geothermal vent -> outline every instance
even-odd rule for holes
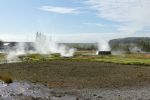
[[[97,50],[96,55],[111,55],[111,51],[98,51]]]
[[[109,44],[109,42],[107,41],[100,41],[97,45],[98,47],[98,51],[97,49],[96,55],[111,55],[111,50]]]

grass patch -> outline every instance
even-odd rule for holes
[[[23,62],[41,62],[45,61],[60,60],[76,61],[77,61],[98,62],[113,63],[117,64],[130,65],[150,65],[150,57],[149,55],[135,54],[131,54],[119,56],[114,56],[112,55],[108,56],[104,56],[88,55],[77,55],[74,57],[68,58],[64,58],[60,56],[60,54],[55,53],[57,54],[47,55],[34,54],[22,56],[20,57]]]
[[[135,57],[127,56],[107,56],[103,57],[93,59],[96,61],[111,63],[121,64],[128,65],[150,65],[150,57],[149,59],[147,58],[141,57],[137,57],[133,56]]]
[[[71,88],[69,87],[78,88],[89,88],[110,87],[132,86],[150,84],[150,67],[141,65],[142,66],[132,65],[125,65],[109,63],[104,63],[97,61],[82,61],[63,59],[64,60],[59,59],[55,60],[53,58],[53,60],[42,62],[23,63],[3,64],[0,65],[0,73],[3,75],[7,75],[8,73],[16,80],[25,80],[33,82],[45,84],[51,88],[64,88],[66,87]]]
[[[74,57],[69,58],[61,57],[62,56],[58,53],[56,53],[48,55],[34,54],[20,55],[19,57],[21,61],[27,63],[38,62],[42,62],[56,60],[62,60],[77,61],[98,62],[113,63],[117,64],[130,65],[150,65],[150,54],[128,54],[117,56],[110,55],[108,56],[98,56],[94,55],[94,51],[83,51],[79,52],[80,51],[76,52]],[[6,60],[6,55],[4,54],[0,54],[0,61],[3,62]]]

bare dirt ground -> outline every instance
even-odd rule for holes
[[[38,83],[42,83],[50,87],[51,88],[97,88],[113,87],[132,86],[137,86],[146,85],[150,83],[150,66],[124,65],[115,64],[109,63],[91,62],[85,61],[76,61],[58,60],[54,60],[52,61],[37,63],[23,63],[5,64],[1,64],[0,67],[0,74],[3,75],[9,76],[16,80],[25,80]]]
[[[64,95],[59,99],[59,96],[57,99],[57,94],[62,94],[61,90],[63,90],[63,93],[66,94],[71,95],[70,99],[67,100],[139,100],[149,100],[150,98],[150,86],[149,88],[150,80],[150,66],[127,65],[123,65],[108,63],[93,62],[83,61],[76,61],[58,60],[54,60],[52,61],[37,63],[23,63],[5,64],[1,64],[0,67],[0,74],[12,77],[15,80],[20,80],[29,81],[35,83],[41,83],[47,86],[51,89],[54,89],[54,92],[56,92],[56,97],[50,99],[54,100],[63,100]],[[69,90],[71,90],[69,92],[65,92]]]

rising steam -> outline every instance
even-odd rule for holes
[[[96,53],[96,55],[99,55],[99,51],[110,51],[110,47],[108,41],[104,40],[103,41],[99,41],[98,44],[98,49]]]
[[[73,56],[75,49],[66,47],[65,45],[59,44],[52,40],[52,38],[49,38],[44,35],[40,33],[37,33],[35,43],[34,42],[35,52],[36,52],[40,54],[47,54],[60,53],[61,56],[65,57],[69,57]]]
[[[40,33],[37,33],[36,36],[36,38],[34,42],[32,43],[27,43],[29,44],[22,42],[24,43],[17,43],[17,45],[12,48],[6,49],[5,51],[7,54],[7,62],[14,62],[19,61],[19,60],[18,56],[20,55],[31,54],[35,53],[42,54],[49,54],[58,53],[63,57],[72,57],[74,55],[75,49],[73,48],[69,48],[66,46],[62,44],[59,44],[52,40],[52,38],[50,38]]]
[[[108,43],[108,41],[99,41],[98,44],[98,50],[101,51],[110,51],[110,47]]]

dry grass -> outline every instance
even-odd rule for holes
[[[108,87],[112,87],[133,86],[150,84],[150,68],[149,66],[127,65],[114,64],[110,63],[92,62],[85,61],[57,60],[51,60],[53,61],[48,61],[37,63],[39,62],[29,63],[24,63],[8,64],[4,64],[0,65],[0,73],[3,75],[9,75],[13,77],[13,79],[22,80],[26,80],[38,83],[42,83],[49,86],[51,88],[71,88],[69,87],[78,88],[89,88]]]
[[[0,80],[4,81],[5,83],[9,84],[13,82],[12,78],[11,78],[8,76],[4,76],[0,75]]]

